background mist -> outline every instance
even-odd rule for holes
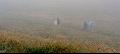
[[[21,23],[21,22],[26,20],[32,22],[37,23],[35,22],[40,22],[48,24],[52,24],[52,20],[58,16],[59,16],[62,22],[62,24],[66,24],[70,26],[68,27],[73,26],[74,28],[75,29],[80,29],[84,26],[82,25],[85,20],[91,19],[95,21],[96,21],[97,25],[96,29],[97,31],[108,32],[112,32],[118,34],[119,34],[120,30],[120,5],[119,7],[120,3],[120,0],[0,0],[0,18],[1,24],[7,24],[12,23],[10,24],[15,23],[13,24]],[[23,24],[25,24],[24,22]]]

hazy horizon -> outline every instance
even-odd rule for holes
[[[66,52],[67,49],[69,53],[73,49],[73,52],[116,52],[120,52],[120,0],[0,0],[0,45],[0,53],[3,52],[44,52],[42,51],[47,52]],[[69,42],[73,44],[71,45],[75,47],[75,48],[71,48],[71,46],[69,43]],[[44,47],[40,48],[42,43]],[[45,43],[47,41],[49,44]],[[50,44],[54,43],[53,45]],[[58,41],[58,42],[55,41],[59,40]],[[63,43],[63,45],[60,44]],[[62,40],[63,42],[60,41]]]
[[[119,29],[120,21],[119,23],[120,19],[119,20],[120,16],[120,5],[119,7],[120,3],[120,0],[0,0],[0,18],[4,18],[5,19],[9,18],[9,19],[13,18],[18,19],[30,20],[30,19],[34,21],[35,20],[39,21],[41,18],[44,22],[44,20],[49,21],[52,19],[53,19],[57,16],[61,18],[62,21],[70,24],[71,23],[77,26],[77,25],[81,25],[84,20],[91,19],[97,21],[99,26],[97,26],[101,28],[105,28],[109,27],[108,31],[111,30],[109,31],[114,31],[119,33],[120,27]]]

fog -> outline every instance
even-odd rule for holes
[[[117,34],[119,34],[120,30],[120,14],[119,16],[120,12],[120,0],[0,0],[0,16],[2,23],[0,24],[4,23],[8,23],[9,25],[9,22],[7,21],[13,22],[14,19],[16,19],[14,23],[17,22],[19,22],[21,19],[21,22],[25,20],[33,22],[42,22],[48,24],[46,23],[51,23],[50,25],[52,24],[52,20],[57,16],[61,19],[61,23],[63,24],[67,24],[69,27],[72,26],[75,28],[73,29],[80,29],[84,26],[82,25],[84,21],[90,19],[96,21],[97,26],[96,27],[96,31],[111,32]]]
[[[44,52],[42,51],[49,52],[61,52],[61,50],[65,52],[70,51],[72,50],[76,52],[79,51],[79,47],[80,48],[80,52],[87,52],[87,50],[91,52],[120,52],[120,5],[120,0],[0,0],[0,53],[1,51],[1,50],[5,50],[7,52],[12,51],[10,52],[14,52],[14,50],[18,52],[23,52],[21,51],[22,49],[24,53],[27,49],[27,52]],[[75,49],[74,47],[71,46],[75,46]],[[46,43],[49,42],[49,44]],[[43,46],[43,47],[41,46],[42,44]],[[76,51],[74,49],[78,50]],[[51,43],[53,42],[54,44]],[[51,50],[53,51],[48,51]],[[58,39],[58,43],[57,41]]]

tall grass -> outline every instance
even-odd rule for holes
[[[80,48],[80,45],[78,44],[74,44],[71,42],[67,40],[60,40],[50,39],[46,39],[39,37],[35,37],[23,34],[15,33],[15,34],[11,32],[4,31],[5,32],[1,31],[3,32],[0,32],[0,38],[1,36],[0,41],[0,52],[5,53],[75,53],[73,52],[77,53],[80,52],[84,52],[85,49]]]
[[[57,38],[52,38],[54,39],[50,38],[43,38],[39,36],[32,36],[25,34],[18,33],[7,31],[0,31],[0,53],[102,53],[106,52],[107,53],[111,53],[113,52],[112,49],[111,49],[104,44],[104,43],[102,44],[98,42],[94,42],[87,40],[77,42],[79,41],[73,41],[69,40],[66,38],[61,39]],[[105,46],[107,47],[104,47]]]

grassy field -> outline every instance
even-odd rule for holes
[[[105,52],[109,53],[113,53],[118,52],[114,50],[116,49],[111,48],[99,41],[92,41],[82,40],[81,38],[81,42],[79,39],[79,42],[77,41],[68,40],[68,39],[61,36],[59,36],[55,38],[45,38],[38,36],[39,37],[31,36],[26,34],[16,33],[8,31],[0,31],[0,38],[1,36],[0,41],[0,52],[3,53],[103,53]]]
[[[25,53],[41,53],[39,52],[48,53],[80,53],[112,53],[120,52],[120,48],[119,37],[120,37],[119,35],[115,35],[110,32],[86,32],[80,28],[78,27],[81,25],[75,25],[67,23],[63,24],[59,26],[56,26],[52,25],[52,22],[48,23],[46,22],[48,21],[42,22],[41,21],[43,20],[37,20],[39,21],[33,20],[21,19],[8,19],[3,18],[0,22],[0,52],[5,53],[9,52],[10,53],[20,53],[18,52]]]
[[[8,32],[10,31],[3,31],[1,32],[0,33],[0,38],[1,36],[0,41],[0,52],[3,53],[72,53],[76,52],[74,53],[83,52],[91,52],[89,51],[93,52],[92,51],[83,47],[79,44],[77,43],[73,43],[69,41],[64,39],[65,40],[50,39],[46,39],[39,37],[36,38],[36,37],[31,36],[23,34]]]

